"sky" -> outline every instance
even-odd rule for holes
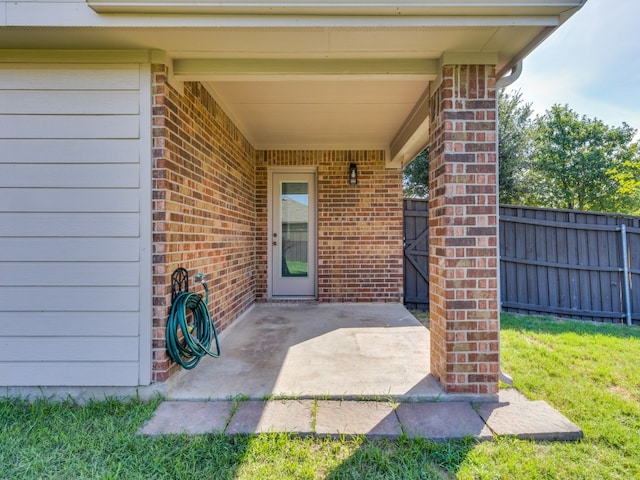
[[[521,90],[524,102],[531,103],[535,114],[542,114],[554,104],[567,105],[579,115],[599,119],[611,126],[621,126],[624,121],[636,130],[640,129],[640,0],[588,0],[586,4],[524,60],[524,68],[521,77],[509,88],[509,92]],[[635,140],[640,140],[640,131],[635,136]]]

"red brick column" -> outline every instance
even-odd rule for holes
[[[443,66],[443,81],[431,98],[430,163],[429,167],[430,211],[430,296],[431,370],[448,393],[495,394],[498,389],[499,355],[498,258],[497,150],[495,73],[493,67],[481,65]]]

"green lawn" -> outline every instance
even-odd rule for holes
[[[421,440],[370,441],[360,438],[351,440],[304,439],[275,434],[252,437],[199,436],[139,437],[134,432],[151,415],[155,405],[141,402],[92,402],[83,406],[71,403],[0,401],[0,479],[45,478],[90,478],[281,479],[416,479],[439,478],[483,479],[596,478],[640,479],[640,329],[502,315],[502,355],[505,370],[514,376],[516,387],[530,398],[545,400],[583,428],[586,437],[579,443],[538,443],[505,439],[485,443],[467,442],[432,443]]]

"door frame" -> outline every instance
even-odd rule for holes
[[[267,193],[268,198],[267,207],[267,296],[270,299],[274,298],[281,299],[317,299],[318,293],[318,274],[317,270],[318,246],[317,216],[318,206],[318,193],[317,189],[318,183],[317,166],[272,166],[267,169],[268,184]],[[310,218],[310,226],[313,230],[315,237],[315,253],[310,261],[313,265],[314,276],[313,281],[313,294],[309,296],[273,296],[274,277],[275,271],[273,263],[273,249],[272,240],[274,231],[273,226],[274,217],[273,215],[274,203],[273,199],[274,195],[273,174],[314,174],[314,185],[315,197],[313,200],[312,218]]]

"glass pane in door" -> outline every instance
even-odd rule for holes
[[[281,187],[281,196],[280,200],[281,212],[281,257],[282,261],[281,270],[281,277],[307,277],[309,273],[308,248],[309,238],[309,186],[307,182],[282,182]]]

